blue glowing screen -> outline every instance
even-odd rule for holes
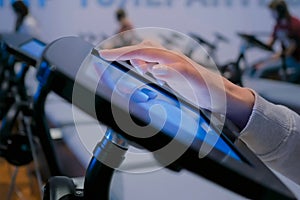
[[[25,43],[20,46],[21,49],[32,56],[37,57],[35,58],[40,58],[46,45],[43,43],[37,40],[33,39],[34,40],[31,40]]]
[[[89,78],[106,86],[100,90],[104,93],[108,92],[102,96],[108,97],[111,102],[125,109],[128,109],[129,113],[135,116],[160,131],[184,143],[189,145],[196,140],[200,140],[202,144],[199,150],[199,154],[207,152],[215,149],[227,156],[239,161],[241,161],[240,157],[232,147],[228,144],[229,140],[224,140],[217,131],[208,124],[206,119],[204,119],[197,109],[192,108],[178,100],[175,96],[169,94],[170,92],[163,90],[157,85],[150,81],[141,80],[139,74],[136,72],[134,77],[131,73],[124,73],[124,70],[110,64],[96,56],[92,55],[89,60],[88,69],[86,72]]]

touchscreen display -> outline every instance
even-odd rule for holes
[[[236,150],[229,145],[230,141],[225,139],[207,123],[206,119],[194,108],[187,104],[184,104],[168,91],[162,88],[148,79],[131,70],[129,72],[120,65],[109,64],[96,55],[91,55],[88,62],[85,66],[87,67],[85,71],[86,75],[92,80],[99,82],[104,83],[105,88],[101,88],[102,96],[110,98],[109,100],[124,109],[128,109],[130,114],[145,122],[148,125],[150,125],[173,138],[174,136],[178,140],[184,143],[189,143],[191,138],[199,140],[204,144],[224,155],[239,161],[243,161],[236,151]],[[126,68],[131,67],[129,64]]]
[[[37,58],[41,57],[43,51],[46,45],[43,43],[35,39],[33,39],[21,45],[20,48],[24,51],[32,56],[36,57]]]

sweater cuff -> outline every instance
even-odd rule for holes
[[[249,148],[257,155],[262,156],[271,153],[277,149],[283,141],[287,138],[291,131],[292,123],[292,115],[290,110],[284,106],[274,104],[269,102],[260,96],[254,91],[252,91],[255,96],[255,101],[251,115],[247,124],[240,134],[239,138],[246,143]]]

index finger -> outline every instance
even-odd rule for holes
[[[174,62],[174,59],[178,59],[178,55],[173,52],[169,51],[170,50],[154,47],[143,47],[139,45],[132,45],[134,46],[130,46],[113,49],[105,50],[100,50],[99,52],[100,56],[107,60],[111,61],[116,60],[129,60],[136,59],[143,60],[147,62],[157,62],[163,64]]]

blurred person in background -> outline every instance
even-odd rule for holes
[[[124,9],[121,8],[117,10],[115,14],[116,19],[119,25],[119,28],[116,33],[118,34],[119,33],[133,29],[133,25],[127,16],[127,14]]]
[[[41,33],[40,28],[36,19],[31,15],[28,6],[22,1],[18,0],[13,2],[12,2],[11,6],[16,16],[16,20],[14,30],[17,33],[23,34],[27,34],[37,39],[41,39]],[[30,77],[25,79],[25,84],[27,89],[27,93],[30,95],[34,94],[38,85],[38,82],[35,77],[36,75],[36,69],[31,67],[30,67],[26,75],[26,77]]]
[[[14,31],[20,33],[28,34],[34,37],[39,38],[40,36],[41,35],[39,26],[37,21],[30,13],[29,9],[26,4],[22,1],[18,0],[20,1],[14,1],[11,5],[16,16],[16,20],[15,24]]]
[[[103,46],[103,48],[114,48],[119,47],[136,44],[140,42],[141,41],[134,30],[134,26],[133,25],[129,19],[126,12],[123,8],[120,8],[116,10],[115,14],[115,18],[118,24],[118,28],[115,33],[116,35],[114,36],[110,39],[104,44],[102,44]]]
[[[291,14],[285,1],[283,0],[272,0],[268,6],[270,10],[275,23],[272,33],[267,44],[268,46],[273,47],[276,41],[280,42],[281,47],[281,51],[275,53],[272,57],[265,60],[256,64],[254,68],[254,76],[264,78],[268,78],[270,75],[279,74],[283,80],[296,83],[300,83],[300,20],[296,17]]]

